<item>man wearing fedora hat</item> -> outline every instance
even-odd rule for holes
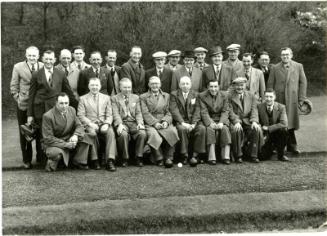
[[[192,50],[186,50],[183,55],[183,59],[184,65],[179,69],[174,71],[173,74],[172,78],[171,91],[174,91],[178,89],[179,85],[180,78],[184,76],[187,76],[191,78],[192,85],[191,89],[197,92],[203,91],[202,90],[202,71],[198,68],[194,67],[194,63],[196,58]]]
[[[198,47],[194,49],[194,53],[196,58],[196,63],[195,61],[194,67],[200,68],[202,71],[205,67],[206,68],[210,65],[205,62],[206,55],[208,51],[208,50],[202,47]]]
[[[168,63],[165,65],[165,69],[166,68],[173,70],[173,71],[178,69],[182,67],[182,65],[180,64],[178,64],[180,60],[181,55],[181,51],[177,50],[172,50],[168,53],[167,57],[168,59]]]
[[[238,72],[242,70],[243,68],[243,64],[238,58],[238,57],[240,53],[240,47],[242,47],[238,44],[231,44],[226,48],[229,56],[228,55],[228,59],[224,61],[224,64],[228,66],[233,67],[236,72]]]
[[[146,85],[148,85],[149,78],[153,76],[156,76],[160,78],[161,82],[161,90],[167,93],[170,93],[172,76],[172,70],[164,66],[165,64],[167,55],[166,52],[161,51],[157,51],[159,52],[156,52],[152,55],[155,65],[156,66],[146,71],[145,75]]]
[[[209,66],[203,70],[203,83],[202,88],[206,89],[209,82],[212,81],[218,81],[220,91],[227,91],[230,86],[232,81],[235,76],[235,71],[234,71],[233,67],[226,66],[223,62],[223,52],[220,46],[214,46],[209,52],[209,56],[210,56],[212,61],[212,65]]]

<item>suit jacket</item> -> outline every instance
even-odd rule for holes
[[[261,70],[251,67],[250,73],[250,77],[248,81],[246,86],[247,90],[248,90],[255,95],[258,100],[263,99],[264,99],[264,92],[266,88],[265,85],[263,72]],[[242,70],[237,72],[237,76],[244,77],[245,79],[245,69],[243,68]]]
[[[233,68],[234,67],[225,66],[227,65],[223,64],[222,63],[219,75],[219,80],[220,90],[223,91],[227,91],[231,84],[233,79],[236,77],[236,74]],[[217,79],[215,70],[213,65],[210,65],[210,66],[204,69],[203,72],[203,86],[202,84],[203,90],[206,90],[208,85],[209,81],[216,81]]]
[[[173,71],[164,67],[163,71],[160,77],[161,83],[161,90],[167,93],[170,93],[172,76]],[[154,76],[158,76],[157,73],[156,67],[155,67],[146,71],[145,76],[145,83],[148,90],[148,84],[150,77]]]
[[[178,90],[171,93],[169,105],[170,105],[170,112],[174,121],[179,124],[180,124],[184,122],[192,124],[197,124],[200,119],[200,108],[198,102],[198,96],[197,92],[190,90],[188,96],[186,100],[184,99],[182,91],[179,88]]]
[[[108,78],[107,91],[110,96],[113,94],[115,95],[119,93],[120,91],[119,84],[119,80],[121,79],[120,75],[121,69],[122,68],[116,65],[114,67],[115,73],[114,77],[117,76],[118,81],[114,81],[114,79],[108,66],[106,65],[102,67],[106,69],[107,69],[109,73],[108,74]]]
[[[77,91],[80,97],[81,96],[87,94],[89,91],[88,85],[90,77],[91,78],[97,77],[93,69],[93,67],[91,67],[81,71],[79,77],[77,89]],[[108,91],[108,87],[113,87],[112,82],[112,80],[109,80],[109,74],[110,72],[105,68],[101,67],[100,70],[99,74],[99,78],[101,83],[101,88],[100,92],[104,94],[109,94]]]
[[[13,97],[16,101],[20,110],[27,110],[28,106],[29,91],[32,77],[32,72],[29,67],[26,61],[25,61],[15,64],[12,72],[12,76],[10,84],[10,92]],[[43,63],[42,62],[38,62],[36,67],[36,71],[35,72],[43,67]]]
[[[70,64],[68,71],[68,73],[67,78],[70,86],[74,94],[76,99],[78,100],[79,98],[77,91],[77,89],[78,81],[80,72],[76,67],[72,67]],[[58,66],[54,66],[58,69],[64,72],[65,72],[65,67],[61,64],[56,65]]]
[[[267,68],[269,70],[264,70],[259,64],[255,64],[254,66],[253,64],[253,67],[262,71],[264,75],[265,85],[267,87],[269,76],[271,69],[271,67],[274,65],[270,64],[269,64]]]
[[[236,73],[241,72],[243,68],[243,64],[242,61],[241,61],[238,59],[237,58],[235,62],[233,62],[228,59],[224,61],[223,60],[223,64],[225,64],[225,65],[233,68]]]
[[[251,125],[252,121],[253,122],[259,123],[258,113],[257,106],[257,100],[255,96],[251,93],[248,91],[244,91],[243,98],[244,102],[244,106],[243,107],[240,101],[239,96],[236,92],[233,92],[229,93],[229,97],[230,115],[229,117],[232,124],[237,124],[235,123],[240,122],[242,124]]]
[[[205,62],[204,61],[204,65],[200,66],[201,65],[197,62],[195,62],[194,65],[194,67],[198,68],[202,70],[203,70],[208,67],[211,66]]]
[[[129,59],[128,62],[127,62],[122,65],[121,72],[121,78],[127,77],[128,78],[132,81],[133,91],[133,93],[139,95],[147,91],[147,86],[145,83],[145,71],[142,64],[140,63],[137,65],[130,60],[132,59]]]
[[[268,88],[273,88],[276,93],[276,101],[282,104],[286,105],[287,114],[288,120],[288,129],[299,129],[299,121],[298,102],[306,99],[307,84],[307,80],[304,72],[303,65],[292,60],[289,65],[290,66],[288,70],[284,68],[283,64],[281,62],[272,67],[269,78],[268,83]]]
[[[79,70],[84,70],[91,67],[91,65],[86,63],[87,62],[82,61],[81,65],[81,69]],[[70,65],[72,69],[78,69],[78,65],[76,61],[73,61]]]
[[[199,96],[201,111],[201,117],[203,122],[205,126],[210,126],[210,124],[214,122],[217,123],[224,123],[225,125],[229,125],[229,111],[228,98],[226,93],[221,91],[218,91],[218,95],[217,93],[215,100],[208,90],[203,92],[202,91]]]
[[[280,129],[284,129],[287,128],[288,123],[287,118],[285,106],[277,102],[274,102],[272,114],[272,118],[273,124],[269,124],[269,119],[267,110],[267,106],[266,102],[262,102],[264,103],[258,104],[258,109],[259,121],[262,126],[267,126],[268,128],[269,133],[273,132]]]
[[[106,95],[107,94],[98,93],[98,99],[96,102],[93,97],[93,96],[90,91],[89,93],[80,97],[77,114],[79,118],[84,126],[88,126],[92,123],[103,124],[107,124],[111,125],[113,120],[111,103],[110,96]]]
[[[176,67],[174,67],[169,63],[167,63],[164,67],[168,69],[172,69],[170,70],[174,71],[181,68],[183,65],[179,64],[176,65]]]
[[[65,73],[55,67],[53,68],[52,81],[53,86],[51,88],[47,80],[44,67],[34,74],[31,81],[31,85],[29,91],[28,110],[26,115],[31,116],[37,119],[41,119],[44,113],[51,109],[56,103],[57,96],[62,92],[65,92],[68,96],[70,100],[70,104],[74,107],[77,107],[77,101],[71,89],[68,81],[65,75]]]
[[[113,112],[113,118],[114,126],[116,127],[122,124],[126,121],[135,121],[136,124],[144,124],[140,104],[139,96],[134,94],[130,94],[129,97],[128,102],[128,106],[126,106],[125,101],[124,94],[120,93],[116,95],[111,97],[112,108]]]
[[[192,87],[191,89],[197,92],[203,91],[202,90],[202,72],[199,68],[193,67],[192,70],[192,74],[191,79],[192,83]],[[179,87],[179,82],[181,77],[186,76],[190,77],[190,76],[185,66],[183,66],[179,69],[174,71],[173,74],[172,78],[171,91],[174,91],[178,89]]]

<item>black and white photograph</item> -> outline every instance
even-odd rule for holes
[[[2,224],[2,235],[104,235],[127,234],[282,234],[297,233],[323,235],[327,230],[327,3],[322,1],[71,1],[1,1],[1,76]]]

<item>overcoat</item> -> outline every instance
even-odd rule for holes
[[[235,71],[237,73],[241,71],[242,71],[243,67],[243,65],[242,61],[237,58],[235,62],[233,62],[228,59],[224,61],[223,60],[223,64],[225,64],[227,66],[232,67]]]
[[[145,83],[148,89],[148,84],[150,77],[154,76],[158,76],[159,77],[161,81],[161,89],[163,92],[170,93],[172,77],[172,70],[165,67],[164,67],[161,75],[160,76],[160,77],[157,74],[156,66],[146,71],[145,75],[146,81]]]
[[[202,72],[199,68],[193,67],[192,69],[192,73],[191,77],[185,66],[182,66],[181,68],[174,71],[172,77],[171,92],[177,90],[179,87],[179,82],[181,77],[186,76],[190,77],[192,82],[192,86],[191,89],[197,92],[201,92],[202,90]]]
[[[80,71],[75,67],[69,66],[67,78],[70,86],[74,94],[76,99],[78,100],[79,98],[79,96],[77,92],[77,88],[78,82]],[[65,72],[65,69],[63,65],[61,64],[56,65],[58,66],[54,66],[58,69],[64,72]]]

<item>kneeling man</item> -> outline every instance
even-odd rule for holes
[[[179,82],[179,90],[171,92],[170,103],[170,111],[175,122],[178,133],[180,140],[180,153],[183,159],[183,164],[187,164],[189,151],[189,143],[191,143],[193,153],[191,158],[189,161],[191,166],[195,166],[197,163],[197,158],[198,154],[206,152],[205,139],[205,127],[201,124],[197,124],[200,120],[200,110],[198,104],[198,94],[194,91],[190,89],[192,85],[191,80],[188,76],[182,76]]]
[[[137,166],[142,167],[144,162],[142,161],[143,155],[143,151],[146,139],[146,134],[142,115],[140,105],[139,96],[131,93],[132,89],[132,84],[131,80],[127,78],[122,78],[119,83],[121,92],[111,98],[113,113],[114,125],[116,129],[117,137],[117,144],[118,152],[121,153],[123,161],[122,164],[123,168],[127,166],[127,162],[129,158],[129,140],[132,139],[135,141],[135,152],[136,162]]]
[[[140,96],[141,108],[146,126],[146,130],[148,137],[147,143],[151,148],[152,153],[156,160],[158,166],[162,166],[164,164],[168,168],[173,166],[173,160],[174,150],[175,145],[179,139],[178,134],[176,128],[172,124],[172,117],[169,111],[169,94],[161,91],[161,83],[160,78],[156,76],[152,76],[149,80],[149,91],[145,93]]]
[[[263,133],[265,140],[265,142],[261,150],[262,155],[264,159],[268,159],[272,156],[273,150],[273,145],[276,147],[278,160],[283,161],[289,161],[289,159],[284,155],[284,151],[287,144],[287,131],[288,123],[285,105],[275,102],[276,96],[274,89],[267,89],[264,94],[265,101],[258,105],[259,122],[262,126]]]
[[[57,98],[56,105],[43,115],[42,130],[46,154],[47,158],[46,171],[55,171],[60,160],[63,159],[65,165],[68,166],[70,155],[74,149],[77,149],[74,158],[73,163],[82,169],[88,169],[87,163],[89,151],[91,154],[90,160],[97,162],[97,156],[95,146],[96,141],[94,137],[86,135],[84,132],[84,128],[78,118],[77,118],[75,109],[69,106],[69,99],[66,93],[60,93]]]

